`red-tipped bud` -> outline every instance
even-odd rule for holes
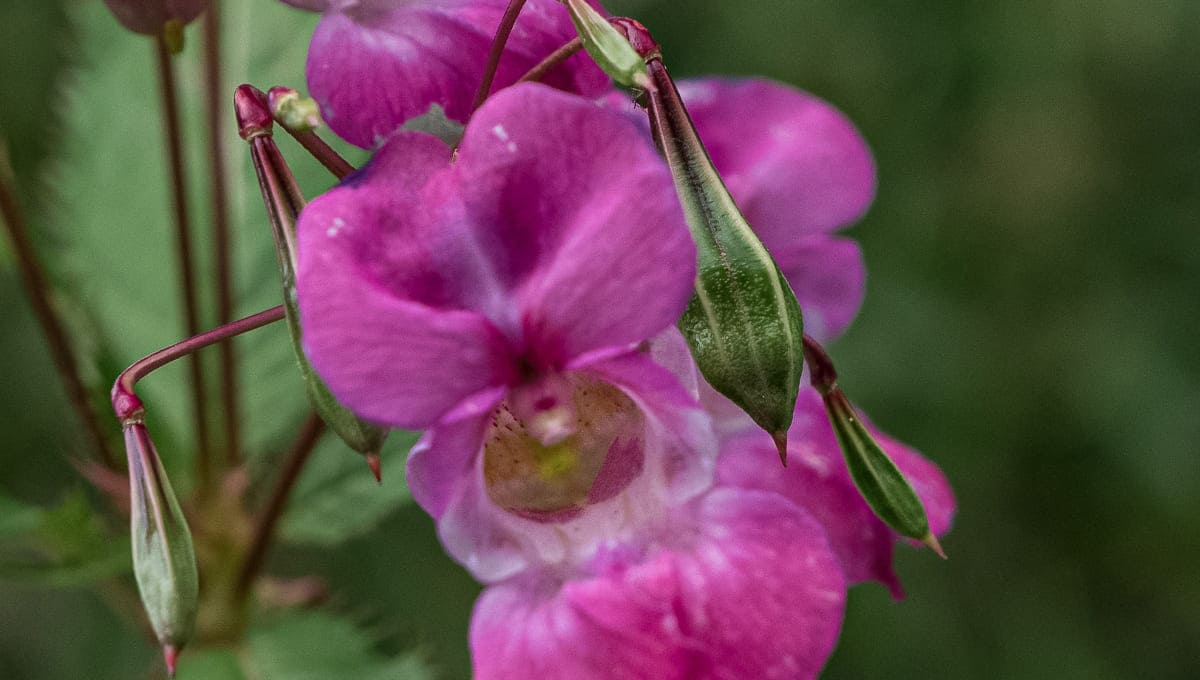
[[[236,88],[234,98],[235,116],[239,134],[243,139],[248,141],[263,134],[270,134],[273,124],[273,120],[268,104],[267,96],[260,90],[250,84],[242,84]]]
[[[163,35],[169,22],[177,22],[179,28],[193,20],[207,8],[209,0],[104,0],[107,7],[122,25],[127,29],[137,33],[156,36]]]
[[[661,57],[661,49],[644,25],[634,19],[623,17],[619,17],[608,20],[623,35],[637,53],[646,61]]]
[[[303,96],[294,89],[280,86],[270,88],[267,98],[270,111],[274,118],[286,129],[290,131],[309,131],[321,126],[322,122],[318,106],[315,100]]]

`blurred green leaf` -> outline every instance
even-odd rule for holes
[[[130,554],[128,537],[114,536],[93,509],[82,491],[71,492],[57,507],[45,508],[34,506],[0,495],[0,573],[0,580],[46,586],[67,587],[93,583],[126,573],[130,568]]]
[[[332,678],[344,678],[356,680],[427,680],[436,676],[418,652],[390,657],[375,649],[371,634],[332,614],[316,611],[294,611],[252,628],[248,633],[246,643],[239,648],[200,648],[187,650],[180,657],[177,680],[328,680]]]
[[[245,680],[246,677],[242,671],[237,654],[234,650],[226,648],[208,648],[204,649],[188,649],[180,655],[175,680]]]
[[[247,647],[246,662],[250,676],[267,680],[327,680],[331,678],[353,678],[357,680],[422,680],[433,677],[433,673],[418,655],[412,654],[390,658],[375,650],[370,634],[348,622],[325,613],[308,611],[294,613],[250,632]]]
[[[41,508],[23,503],[0,493],[0,539],[7,540],[23,537],[36,528],[41,523],[43,512]]]
[[[281,526],[281,536],[287,543],[326,546],[333,545],[367,532],[388,514],[411,499],[403,474],[406,454],[418,437],[418,433],[396,430],[391,433],[382,452],[383,484],[378,484],[368,469],[362,457],[352,452],[337,437],[326,436],[313,454],[295,491]]]
[[[67,307],[96,391],[107,393],[114,369],[181,338],[183,327],[159,103],[151,41],[122,31],[100,3],[81,3],[71,8],[79,58],[58,103],[64,113],[57,151],[46,177],[58,198],[36,222],[49,228],[42,248],[57,255],[49,262],[63,305]],[[316,17],[273,2],[229,3],[222,13],[230,103],[236,83],[302,85],[306,44]],[[252,455],[276,449],[308,408],[283,325],[236,339],[246,449]],[[219,133],[225,145],[233,238],[236,315],[250,314],[281,302],[281,292],[266,217],[244,143],[238,138],[230,104]],[[202,284],[202,326],[214,326],[206,146],[207,131],[202,120],[201,37],[195,25],[189,28],[185,52],[175,60],[180,90],[198,279]],[[148,407],[148,421],[163,449],[164,463],[183,493],[189,485],[187,460],[191,453],[190,394],[182,365],[172,365],[151,376],[139,390]],[[334,182],[316,162],[300,157],[294,163],[299,182],[310,194],[324,189]],[[335,144],[354,161],[363,158]]]

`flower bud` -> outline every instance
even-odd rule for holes
[[[125,28],[136,33],[155,36],[164,35],[165,32],[179,35],[179,29],[193,20],[206,9],[209,0],[104,0],[107,7]],[[173,31],[168,31],[167,27],[169,22],[177,22],[176,27]]]
[[[621,26],[634,32],[647,57],[652,87],[648,92],[650,124],[656,141],[670,167],[681,204],[697,248],[698,268],[694,295],[679,324],[701,372],[709,384],[743,410],[773,437],[786,464],[786,433],[791,423],[803,367],[803,318],[793,290],[732,199],[695,130],[674,83],[658,58],[657,45],[632,21]]]
[[[645,62],[625,37],[585,0],[562,0],[567,7],[585,49],[595,63],[608,75],[621,85],[628,87],[636,86],[646,90],[650,85]]]
[[[143,604],[153,629],[162,647],[168,669],[173,674],[176,655],[193,633],[198,607],[198,576],[195,555],[190,531],[146,427],[137,417],[124,422],[124,432],[130,483],[130,521],[134,572]]]

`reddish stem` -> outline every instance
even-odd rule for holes
[[[557,49],[523,75],[516,83],[531,82],[538,82],[544,78],[570,58],[583,49],[582,38],[576,37]]]
[[[813,386],[824,395],[837,387],[837,373],[831,359],[821,345],[807,333],[803,338],[804,357],[810,372],[810,379]]]
[[[164,40],[160,36],[155,42],[157,62],[162,100],[165,141],[167,147],[176,233],[176,256],[181,278],[185,317],[185,331],[187,336],[195,336],[199,330],[199,317],[194,269],[191,250],[192,233],[186,191],[187,186],[182,149],[182,135],[177,98],[177,90],[171,54]],[[209,458],[210,444],[208,429],[207,400],[199,355],[192,355],[189,368],[194,399],[193,417],[197,440],[197,473],[202,487],[206,487],[211,475]]]
[[[288,499],[305,465],[326,427],[325,423],[316,413],[310,413],[284,457],[284,465],[267,505],[259,516],[255,528],[251,545],[239,574],[236,591],[239,596],[244,596],[261,570],[276,527],[286,507]]]
[[[122,425],[140,420],[144,415],[144,407],[134,390],[135,385],[148,374],[161,367],[184,356],[193,356],[199,350],[240,334],[251,331],[284,318],[284,309],[280,305],[202,333],[157,351],[133,363],[118,376],[111,391],[111,401],[116,416]]]
[[[481,81],[472,106],[472,111],[478,109],[488,97],[507,41],[525,3],[525,0],[510,0],[498,27],[491,48]]]
[[[80,374],[78,364],[63,324],[50,301],[50,288],[29,237],[26,223],[10,181],[6,150],[0,142],[0,215],[11,240],[18,270],[36,316],[48,343],[52,358],[73,409],[83,425],[101,461],[110,469],[116,469],[117,460],[99,423]]]
[[[308,152],[336,177],[340,179],[353,172],[355,168],[317,135],[315,131],[308,129],[294,129],[284,124],[280,116],[276,115],[277,110],[276,101],[283,96],[296,94],[294,89],[276,86],[271,88],[267,96],[267,105],[275,120]]]
[[[211,0],[204,18],[204,86],[208,141],[213,240],[214,248],[213,274],[217,287],[217,325],[229,323],[233,318],[233,296],[232,245],[230,236],[228,198],[226,182],[225,152],[222,132],[225,128],[222,118],[221,103],[222,81],[221,75],[220,0]],[[240,446],[239,395],[237,385],[235,346],[227,340],[219,345],[221,398],[227,462],[232,468],[241,458]]]

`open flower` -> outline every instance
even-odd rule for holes
[[[654,198],[671,194],[671,176],[642,135],[623,117],[549,88],[527,84],[497,94],[473,116],[453,164],[447,146],[424,134],[402,133],[389,140],[367,167],[309,205],[299,223],[298,293],[308,355],[337,397],[367,418],[402,427],[428,429],[409,458],[408,479],[415,498],[436,520],[446,550],[489,586],[478,603],[470,630],[477,678],[742,677],[804,678],[816,675],[836,640],[844,605],[845,579],[821,526],[803,507],[776,493],[712,486],[717,442],[685,365],[646,340],[672,326],[691,293],[695,253],[677,203]]]
[[[345,140],[365,148],[375,147],[411,119],[429,113],[432,105],[439,107],[448,119],[464,123],[470,115],[475,92],[481,81],[491,44],[509,0],[284,0],[293,6],[324,12],[310,44],[306,73],[312,96],[320,103],[323,118]],[[493,89],[509,86],[534,65],[576,35],[568,13],[556,0],[528,0],[514,27],[498,67]],[[574,56],[545,81],[548,85],[588,96],[597,96],[609,88],[608,78],[584,54]]]

